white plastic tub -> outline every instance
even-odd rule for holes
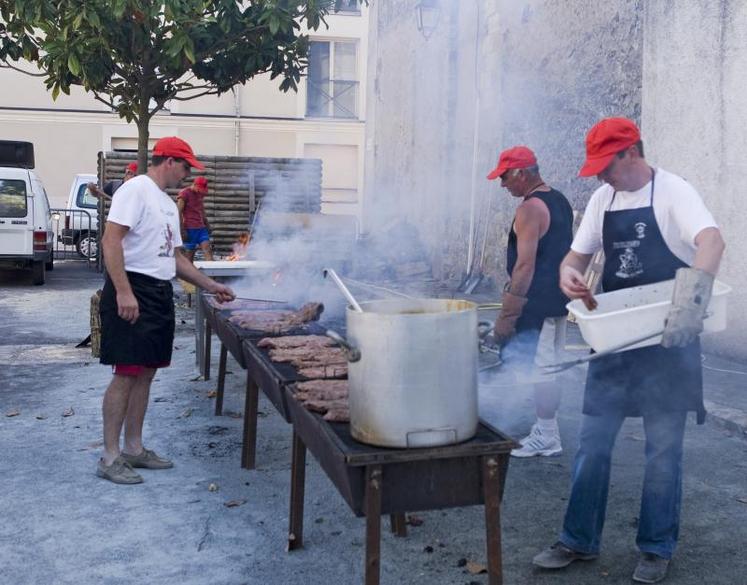
[[[657,332],[663,330],[666,317],[670,309],[674,280],[663,281],[663,282],[604,293],[595,296],[599,306],[593,311],[589,311],[579,298],[565,305],[570,313],[574,316],[584,340],[597,352],[605,351]],[[726,328],[726,295],[731,291],[731,287],[720,281],[715,281],[712,296],[704,323],[704,332],[716,332]],[[661,335],[624,349],[627,350],[661,343]]]

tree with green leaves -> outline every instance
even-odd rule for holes
[[[24,60],[36,63],[54,100],[61,92],[68,94],[72,85],[81,86],[138,128],[138,161],[140,169],[146,169],[150,119],[171,100],[187,100],[206,95],[223,93],[259,74],[270,73],[272,78],[281,77],[281,91],[295,90],[307,63],[308,37],[302,33],[301,25],[316,31],[336,0],[164,0],[160,2],[145,0],[0,0],[0,64],[21,70],[14,63]]]

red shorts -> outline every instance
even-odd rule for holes
[[[116,375],[136,377],[143,373],[146,368],[152,368],[156,369],[170,366],[170,362],[165,362],[157,364],[145,366],[141,365],[116,365],[112,366],[114,375]]]

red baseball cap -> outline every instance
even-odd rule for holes
[[[126,170],[127,171],[134,173],[132,174],[137,174],[138,170],[138,165],[136,162],[132,162],[127,165]]]
[[[586,177],[598,175],[608,166],[617,153],[640,141],[640,130],[632,120],[620,117],[603,119],[593,126],[588,133],[586,139],[586,159],[579,172],[579,176]]]
[[[537,164],[537,160],[532,150],[525,146],[516,146],[501,152],[499,158],[497,166],[491,171],[487,177],[488,180],[493,180],[498,178],[508,170],[513,169],[518,169],[531,167]]]
[[[207,192],[208,188],[208,181],[206,177],[202,176],[199,176],[194,179],[193,184],[194,188],[202,192]]]
[[[175,136],[160,138],[155,144],[152,152],[153,156],[171,157],[183,159],[196,169],[203,170],[205,167],[196,159],[192,149],[187,142]]]

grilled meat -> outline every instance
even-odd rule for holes
[[[331,363],[345,363],[345,357],[342,349],[335,347],[310,346],[284,349],[274,349],[269,352],[270,359],[275,362],[313,362],[319,365],[325,365]]]
[[[257,344],[257,347],[269,349],[288,349],[302,347],[330,347],[334,345],[334,341],[328,337],[319,335],[298,335],[294,336],[270,337],[261,339]]]
[[[337,379],[346,378],[348,373],[347,365],[330,365],[326,366],[320,366],[301,368],[297,372],[304,377],[310,379]]]
[[[345,407],[340,407],[336,406],[331,408],[323,415],[323,419],[329,422],[342,422],[340,423],[350,422],[350,413],[349,408]]]
[[[317,320],[323,311],[324,307],[321,303],[307,303],[296,311],[284,310],[236,311],[229,317],[229,321],[245,329],[264,331],[276,335],[287,332],[300,327],[312,320]]]

